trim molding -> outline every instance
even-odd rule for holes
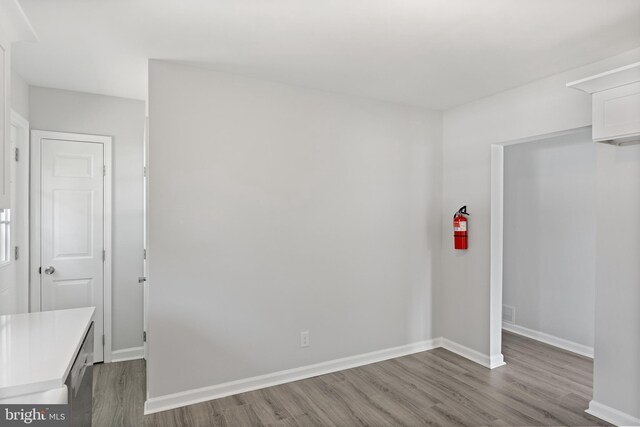
[[[442,337],[441,347],[447,350],[457,354],[490,369],[493,369],[505,365],[504,359],[502,354],[489,356],[465,346]]]
[[[586,346],[581,344],[551,335],[520,326],[519,325],[507,322],[503,322],[502,327],[504,330],[536,340],[562,349],[571,352],[593,359],[594,355],[594,351],[593,347]]]
[[[506,365],[506,362],[504,361],[504,357],[501,353],[496,355],[490,356],[489,361],[489,366],[486,366],[490,369],[493,369]]]
[[[6,1],[0,2],[0,25],[7,34],[11,42],[25,41],[30,42],[36,42],[40,41],[33,27],[21,6],[17,0]]]
[[[640,418],[636,418],[630,415],[595,401],[596,400],[590,400],[589,407],[585,412],[593,416],[618,426],[640,426]]]
[[[144,347],[143,346],[139,347],[134,347],[128,348],[112,351],[111,362],[118,362],[131,360],[140,359],[144,358]]]
[[[219,384],[156,397],[149,398],[145,401],[144,410],[145,415],[177,408],[206,401],[313,377],[400,357],[441,347],[490,369],[505,365],[502,354],[489,356],[447,339],[441,337],[410,344],[342,358],[320,363]],[[140,354],[139,358],[143,357],[144,347],[139,347]]]
[[[442,338],[433,339],[363,354],[342,358],[320,363],[258,376],[248,378],[181,392],[147,399],[144,406],[144,415],[172,409],[236,394],[273,386],[369,364],[433,349],[441,346]]]

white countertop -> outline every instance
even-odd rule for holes
[[[65,381],[93,318],[95,307],[82,308],[0,316],[0,398],[8,397],[48,390],[64,386]]]

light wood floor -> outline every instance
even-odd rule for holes
[[[97,365],[94,371],[94,426],[159,426],[256,426],[261,425],[284,426],[376,426],[425,425],[458,426],[573,425],[586,426],[607,424],[585,413],[592,391],[592,360],[523,337],[505,332],[503,336],[503,352],[508,365],[491,371],[441,348],[348,370],[146,416],[141,415],[143,410],[145,374],[143,360]]]

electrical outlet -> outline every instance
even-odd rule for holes
[[[309,331],[302,331],[300,334],[300,347],[308,347],[310,344],[310,340]]]

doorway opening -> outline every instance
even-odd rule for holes
[[[490,350],[493,357],[502,357],[502,328],[543,341],[586,355],[593,354],[593,322],[594,308],[585,294],[580,294],[581,310],[577,309],[570,296],[577,288],[586,286],[574,277],[579,271],[579,277],[589,278],[594,286],[585,285],[593,291],[595,284],[595,274],[590,275],[588,270],[595,264],[595,224],[590,224],[586,217],[572,223],[570,214],[579,215],[580,208],[570,203],[589,200],[589,192],[596,190],[566,177],[574,175],[562,169],[571,165],[562,161],[582,142],[581,155],[587,156],[592,148],[595,163],[595,147],[591,145],[590,126],[576,129],[491,145],[491,217]],[[591,332],[582,324],[591,315]],[[566,250],[572,244],[580,244],[580,251]],[[570,342],[574,344],[582,342],[582,346],[566,347]],[[581,194],[562,194],[580,189]],[[579,235],[588,230],[593,236]],[[593,213],[592,205],[585,209]],[[594,258],[591,262],[584,261],[589,257]],[[559,338],[550,343],[550,337]],[[506,166],[505,161],[515,162]],[[596,174],[594,164],[591,173]],[[533,153],[536,157],[527,159]],[[532,163],[527,170],[527,162]]]

